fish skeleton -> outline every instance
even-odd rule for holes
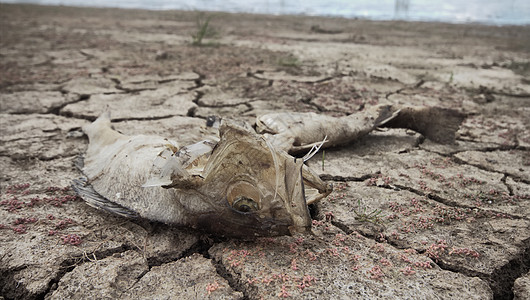
[[[220,236],[247,238],[258,236],[284,235],[310,230],[311,224],[307,203],[316,201],[331,193],[332,187],[326,184],[303,163],[303,159],[297,159],[281,150],[277,150],[251,128],[235,121],[223,120],[219,129],[219,141],[205,140],[189,146],[179,147],[177,142],[163,137],[143,135],[127,136],[112,130],[109,113],[100,116],[97,120],[82,128],[90,140],[81,169],[86,178],[74,180],[72,185],[77,194],[91,206],[127,217],[140,217],[165,223],[192,227]]]
[[[193,227],[216,235],[242,238],[282,235],[308,231],[312,225],[307,205],[322,199],[331,193],[332,185],[324,182],[304,164],[321,146],[328,147],[349,143],[382,126],[411,128],[438,142],[447,143],[454,142],[455,132],[465,116],[453,110],[429,107],[413,107],[395,108],[391,106],[375,106],[358,113],[339,118],[311,113],[299,113],[289,112],[268,114],[257,118],[256,123],[258,134],[248,125],[231,120],[222,120],[219,130],[219,139],[206,140],[180,148],[177,142],[163,137],[142,135],[126,136],[111,129],[110,114],[103,114],[97,120],[83,128],[89,139],[89,145],[81,169],[86,177],[72,181],[74,190],[91,206],[127,217],[140,217],[165,223]],[[288,154],[310,150],[304,158],[296,158]]]

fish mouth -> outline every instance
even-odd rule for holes
[[[284,201],[285,208],[283,216],[277,215],[273,216],[269,216],[258,211],[242,212],[228,206],[221,209],[221,213],[212,211],[198,216],[195,223],[197,228],[204,231],[218,236],[243,239],[251,239],[261,237],[292,235],[310,232],[311,226],[311,220],[308,208],[304,196],[296,198],[292,198]],[[301,191],[303,195],[303,187]]]
[[[300,199],[290,199],[287,203],[286,207],[288,211],[291,218],[292,223],[289,227],[289,231],[291,235],[310,232],[312,221],[310,215],[309,210],[304,197]]]
[[[285,185],[287,194],[285,198],[285,207],[292,221],[292,225],[290,227],[291,234],[302,233],[310,231],[311,225],[312,224],[310,215],[306,200],[304,183],[302,174],[303,160],[294,158],[291,160],[285,160]]]

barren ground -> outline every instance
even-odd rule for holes
[[[0,292],[4,299],[196,298],[227,299],[315,298],[322,299],[456,299],[530,299],[530,28],[395,22],[215,13],[210,25],[218,34],[197,47],[191,44],[197,21],[205,17],[196,12],[155,12],[131,10],[51,7],[0,4],[0,274]],[[452,107],[469,115],[459,130],[456,145],[438,145],[411,131],[397,129],[377,131],[350,146],[327,150],[308,163],[336,187],[332,195],[312,207],[314,235],[260,239],[253,241],[223,240],[187,229],[142,221],[132,221],[97,211],[78,200],[68,188],[70,180],[80,176],[73,163],[88,143],[79,128],[110,108],[116,128],[126,134],[150,133],[174,138],[184,145],[201,139],[205,132],[205,118],[211,114],[253,121],[256,115],[273,111],[309,111],[340,116],[380,103]]]

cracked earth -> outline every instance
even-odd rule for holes
[[[272,299],[276,298],[337,299],[456,299],[530,299],[530,28],[395,22],[215,13],[211,24],[218,34],[203,47],[191,46],[191,37],[197,30],[198,13],[32,6],[0,4],[0,189],[0,286],[3,299],[125,298],[138,299]],[[71,180],[80,176],[73,164],[89,143],[79,129],[109,109],[116,129],[126,134],[155,134],[172,138],[184,145],[198,141],[211,133],[205,118],[214,115],[244,120],[254,125],[256,115],[281,111],[309,111],[336,116],[348,115],[370,105],[381,104],[426,105],[452,108],[468,114],[453,145],[436,144],[417,133],[402,129],[380,129],[353,144],[319,153],[307,164],[335,187],[332,195],[311,207],[314,235],[270,238],[247,241],[221,239],[187,229],[141,220],[132,221],[93,209],[75,197],[69,186]]]

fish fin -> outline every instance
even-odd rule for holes
[[[82,127],[83,130],[89,137],[95,133],[93,132],[99,130],[97,129],[108,127],[110,130],[111,126],[111,118],[110,113],[111,112],[107,111],[103,113],[95,120],[95,121]]]
[[[82,155],[78,155],[74,160],[74,165],[78,170],[82,171],[82,170],[84,167],[84,156]]]
[[[286,152],[287,152],[293,148],[293,145],[295,141],[295,139],[287,134],[274,134],[264,133],[263,136],[276,150],[282,150]],[[310,148],[310,146],[303,149]]]
[[[134,218],[139,217],[137,213],[128,209],[109,200],[102,196],[88,183],[86,178],[81,178],[77,179],[74,179],[71,186],[78,196],[82,198],[87,204],[97,209],[101,209],[114,214],[129,218]]]
[[[99,116],[95,121],[82,127],[83,132],[88,136],[90,142],[88,152],[92,148],[96,149],[100,149],[102,147],[113,143],[117,140],[121,138],[125,138],[122,134],[112,129],[111,124],[110,112],[107,111]]]
[[[312,204],[328,196],[333,190],[333,185],[329,183],[325,183],[317,174],[306,165],[303,165],[302,170],[302,174],[307,205]]]
[[[153,167],[151,171],[153,175],[141,187],[154,187],[158,186],[167,187],[173,187],[180,186],[179,181],[183,181],[183,184],[188,184],[192,178],[197,178],[193,175],[202,175],[202,173],[205,163],[203,163],[201,168],[201,159],[209,156],[215,147],[216,143],[206,140],[187,146],[183,147],[175,153],[172,148],[167,147],[161,152],[158,155],[153,162]]]
[[[327,141],[327,136],[325,136],[323,140],[323,141],[313,144],[311,148],[303,157],[303,161],[305,162],[312,158],[320,149]]]
[[[285,112],[279,113],[271,113],[262,115],[256,118],[256,132],[262,134],[266,133],[271,134],[280,134],[285,133],[293,128],[304,124],[304,121],[307,121],[315,117],[317,114],[313,113]]]
[[[422,134],[427,138],[435,142],[443,144],[451,144],[455,142],[455,134],[463,120],[467,117],[464,113],[451,109],[436,107],[408,107],[401,109],[396,117],[384,124],[384,127],[399,128],[405,128],[414,130]]]

